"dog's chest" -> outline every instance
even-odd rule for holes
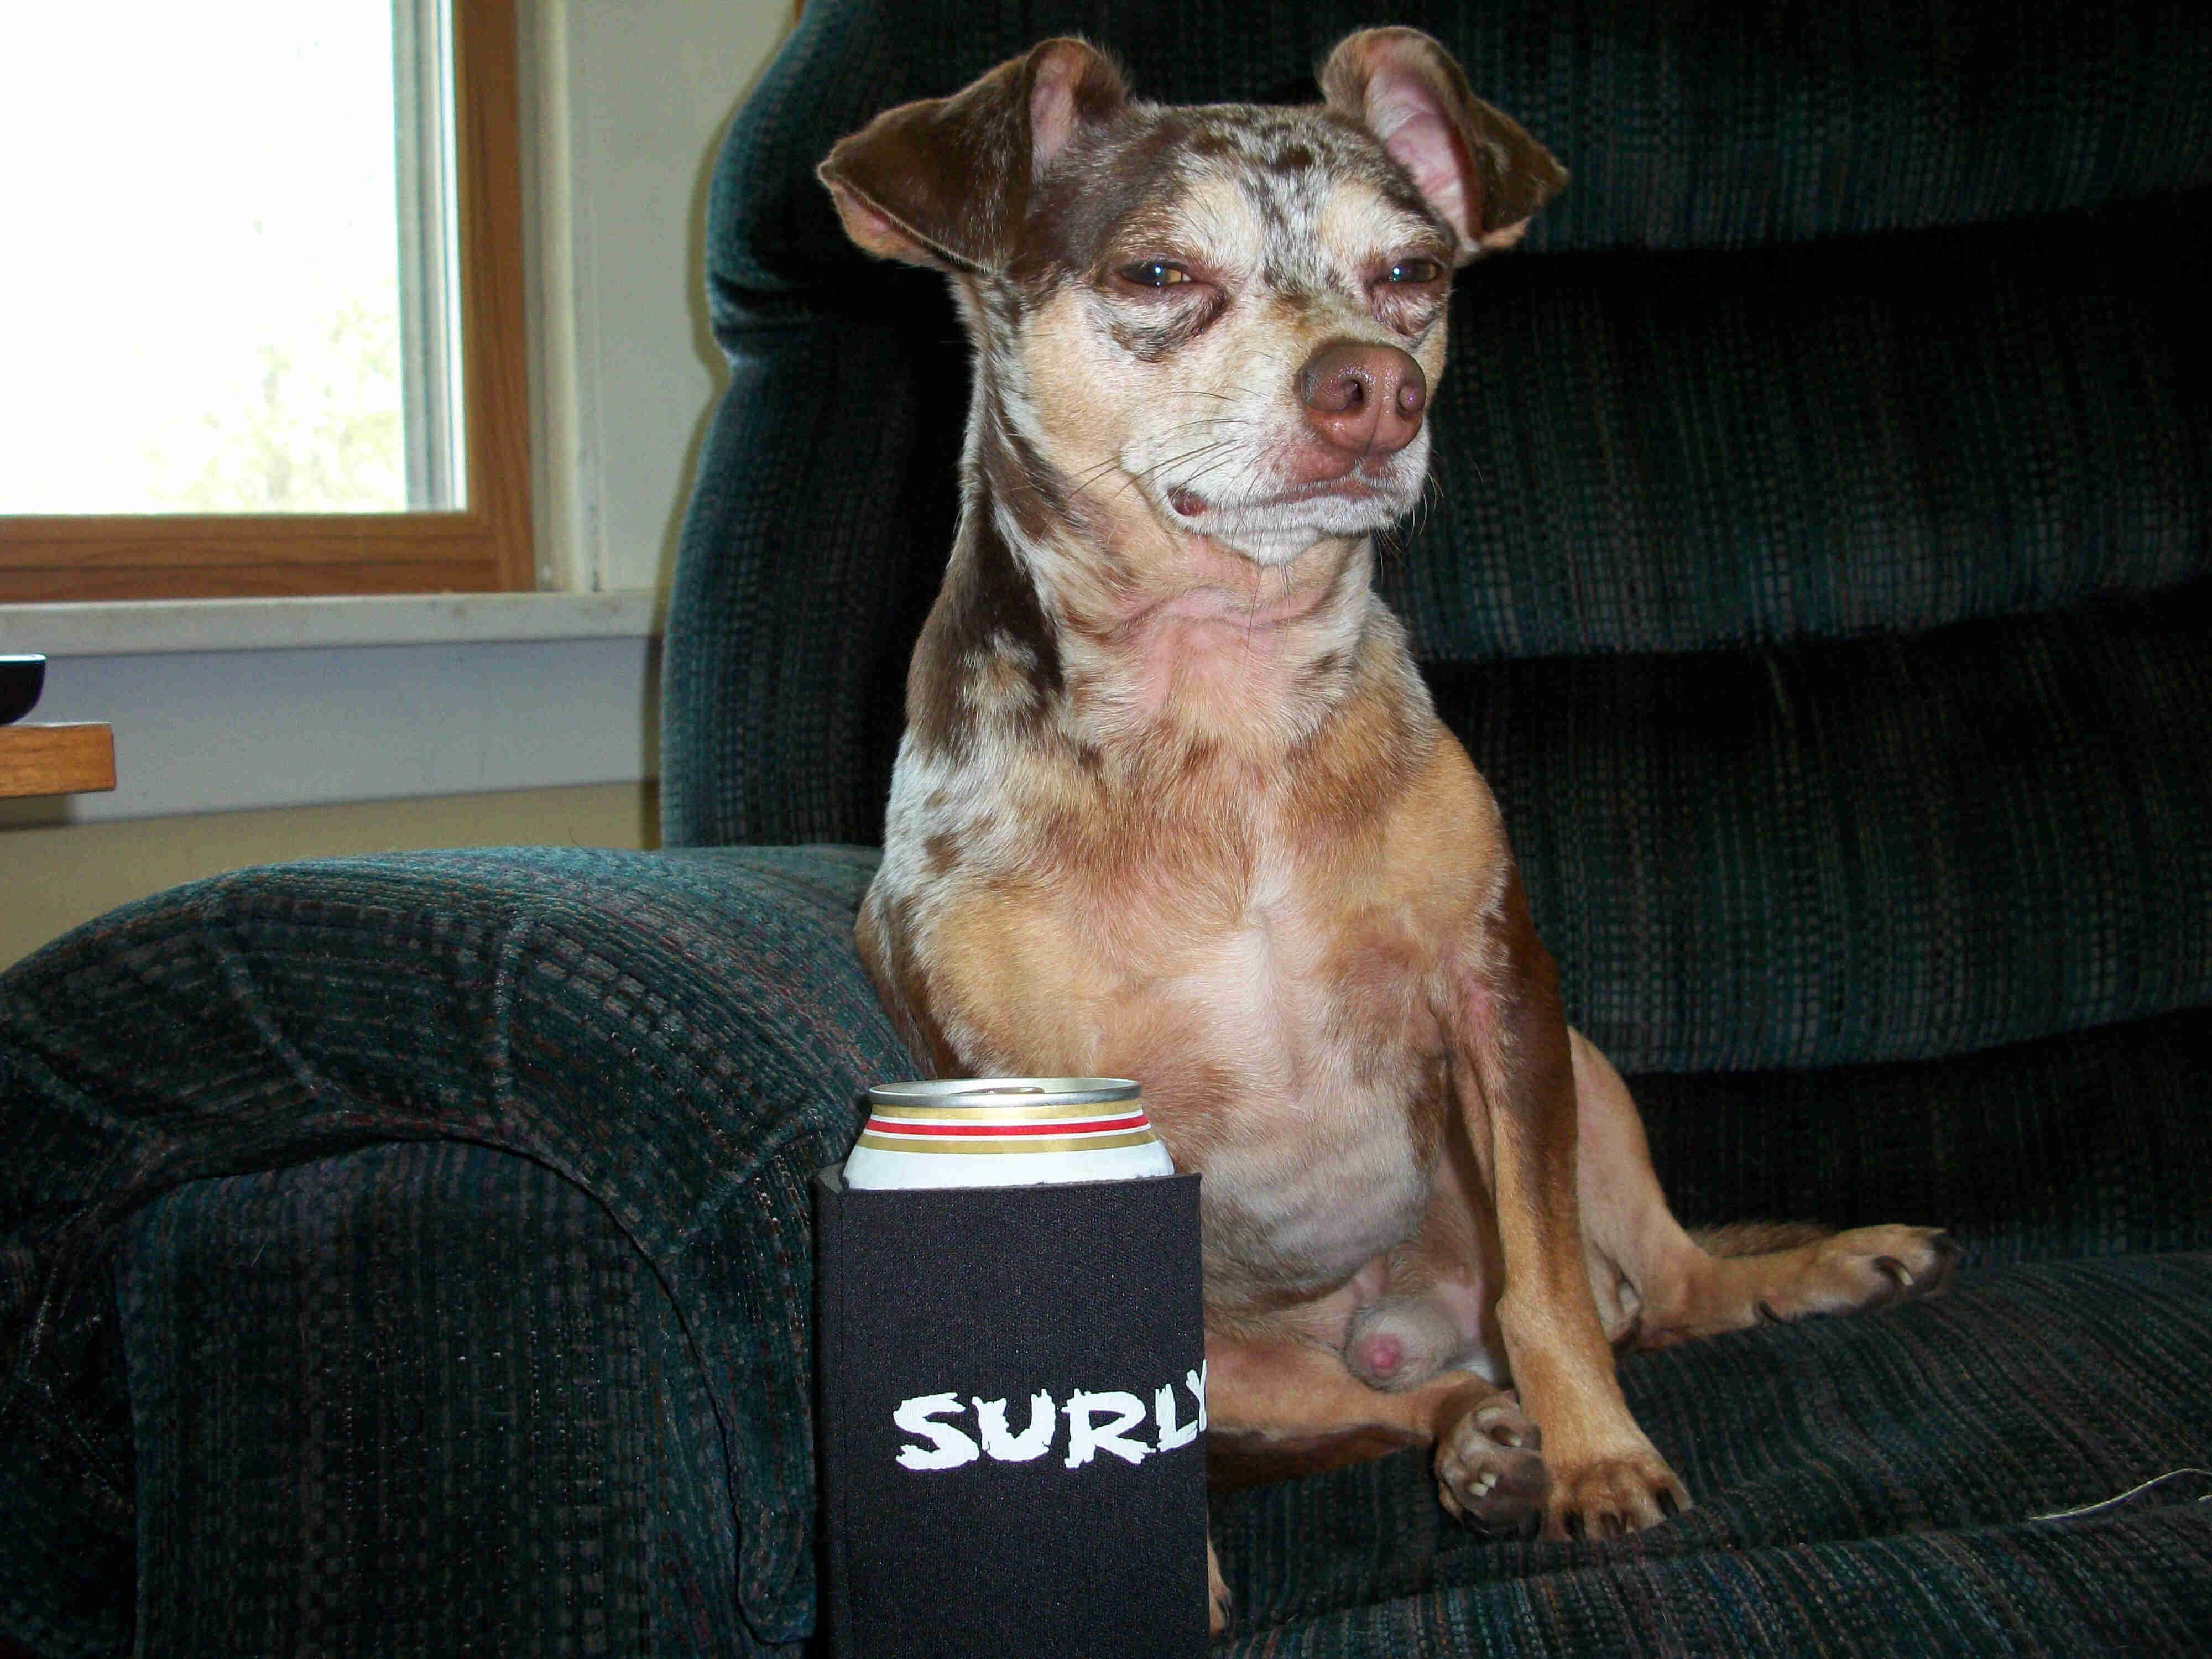
[[[1407,726],[1382,702],[1339,717],[1341,740],[1305,751],[1297,772],[1227,764],[1091,775],[1067,766],[938,774],[912,744],[902,759],[873,915],[911,928],[908,982],[945,1053],[970,1074],[1115,1075],[1134,1078],[1180,1168],[1201,1172],[1210,1299],[1262,1304],[1330,1290],[1416,1231],[1427,1204],[1447,1110],[1451,1017],[1481,936],[1486,874],[1495,860],[1494,810],[1459,750]],[[1389,768],[1363,771],[1358,761],[1378,749],[1394,757]]]
[[[1095,1006],[1096,1060],[1103,1071],[1136,1078],[1180,1167],[1201,1171],[1211,1295],[1329,1289],[1414,1231],[1425,1202],[1444,1094],[1443,1035],[1437,1011],[1437,965],[1413,919],[1376,907],[1346,907],[1261,873],[1241,907],[1215,928],[1149,926],[1131,933],[1172,946],[1126,955],[1102,979],[1106,994]],[[1203,916],[1200,895],[1183,895],[1185,917]]]

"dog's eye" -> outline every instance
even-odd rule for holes
[[[1180,265],[1164,260],[1150,260],[1122,268],[1118,274],[1125,280],[1135,285],[1152,288],[1164,288],[1188,283],[1193,280],[1189,272]]]
[[[1395,262],[1385,273],[1385,280],[1393,284],[1425,285],[1440,279],[1444,271],[1439,261],[1425,258],[1411,258]]]

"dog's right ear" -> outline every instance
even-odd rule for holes
[[[917,101],[891,109],[837,143],[818,169],[852,240],[871,253],[951,270],[991,271],[1003,269],[1015,251],[1033,182],[1060,155],[1080,126],[1108,118],[1127,103],[1126,87],[1115,65],[1082,40],[1059,37],[1002,64],[951,97]]]

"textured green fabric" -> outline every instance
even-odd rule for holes
[[[0,1255],[8,1261],[9,1299],[0,1309],[0,1443],[21,1503],[0,1514],[0,1631],[34,1632],[56,1651],[103,1651],[116,1631],[115,1574],[133,1546],[132,1443],[120,1385],[110,1262],[128,1218],[187,1182],[283,1167],[388,1140],[461,1139],[518,1154],[555,1171],[605,1211],[667,1287],[718,1425],[737,1542],[737,1596],[752,1640],[794,1640],[812,1621],[812,1480],[808,1401],[808,1178],[850,1144],[861,1085],[907,1066],[853,953],[850,925],[872,855],[845,848],[654,854],[542,849],[336,860],[223,877],[115,912],[0,977]],[[48,1574],[16,1544],[55,1530],[82,1535],[72,1575]]]
[[[1948,1296],[1869,1316],[1745,1332],[1626,1361],[1620,1379],[1635,1415],[1683,1478],[1698,1506],[1677,1522],[1626,1540],[1552,1544],[1481,1540],[1444,1521],[1417,1454],[1216,1500],[1213,1520],[1225,1575],[1243,1610],[1238,1656],[1658,1655],[2185,1654],[2212,1646],[2212,1480],[2189,1478],[2096,1516],[2054,1523],[2027,1517],[2100,1501],[2172,1469],[2203,1465],[2212,1437],[2212,1258],[2180,1255],[1966,1272]]]
[[[23,1643],[42,1659],[128,1653],[133,1622],[136,1503],[127,1395],[112,1291],[105,1283],[92,1286],[62,1310],[45,1340],[70,1358],[48,1376],[37,1402],[19,1402],[17,1373],[26,1358],[23,1345],[41,1287],[37,1255],[14,1229],[0,1229],[0,1636]],[[39,1170],[44,1150],[34,1141],[12,1155]],[[0,1053],[0,1089],[6,1085],[7,1059]]]
[[[1902,1221],[1949,1228],[1971,1262],[1993,1263],[2212,1249],[2212,1203],[2206,1200],[2206,1171],[2212,1171],[2212,1013],[2199,1008],[1938,1060],[1733,1073],[1645,1074],[1629,1079],[1646,1127],[1655,1166],[1677,1215],[1694,1227],[1753,1218],[1790,1218],[1851,1226]]]
[[[2109,592],[2159,589],[2212,571],[2212,347],[2194,318],[2201,273],[2212,272],[2212,192],[2106,211],[1759,252],[1495,258],[1462,275],[1451,311],[1452,358],[1436,397],[1432,495],[1383,566],[1382,586],[1430,659],[1473,659],[1598,651],[1674,650],[1927,626]]]
[[[1561,964],[1568,1013],[1627,1071],[1809,1066],[1948,1054],[2212,1001],[2212,582],[2160,595],[1966,623],[1923,634],[1699,655],[1565,658],[1435,672],[1440,711],[1464,738],[1500,799],[1540,933]]]
[[[162,1656],[460,1654],[723,1654],[742,1647],[729,1469],[689,1337],[644,1255],[584,1191],[538,1164],[479,1146],[447,1142],[385,1145],[271,1171],[187,1183],[133,1215],[115,1254],[131,1399],[137,1504],[171,1523],[140,1533],[137,1649]],[[219,1525],[191,1520],[204,1493],[222,1493],[233,1512]]]
[[[665,643],[661,744],[662,838],[670,846],[825,841],[877,844],[902,716],[907,654],[943,568],[950,538],[965,366],[949,331],[933,345],[877,325],[838,319],[811,328],[762,331],[732,362],[732,380],[708,433],[684,529]],[[951,325],[941,287],[934,278],[919,297]]]

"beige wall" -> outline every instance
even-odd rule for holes
[[[107,823],[49,825],[0,819],[0,967],[9,965],[63,933],[125,902],[201,877],[252,865],[312,857],[442,847],[550,844],[641,848],[657,842],[657,803],[652,784],[627,783],[380,802],[169,817]]]

